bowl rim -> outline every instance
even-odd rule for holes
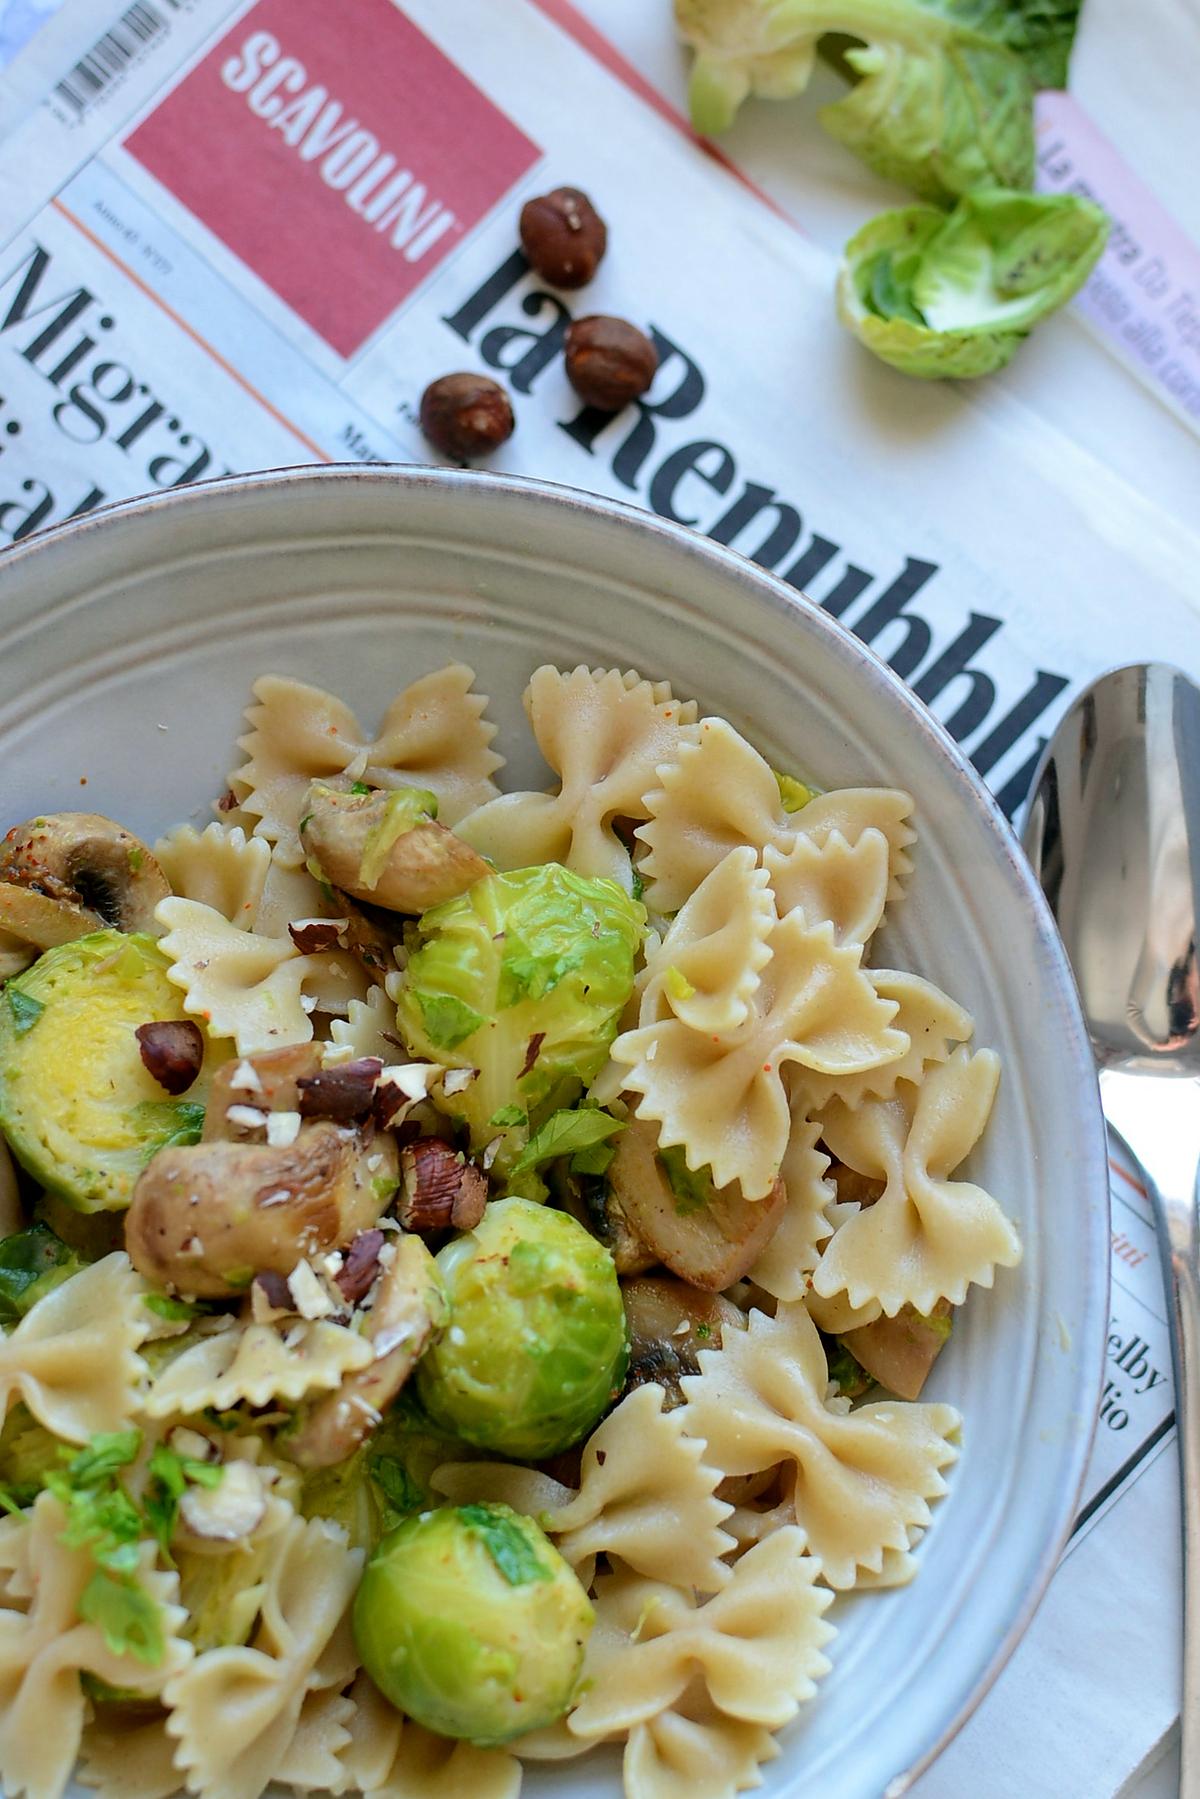
[[[0,554],[0,576],[17,576],[68,541],[85,540],[119,520],[203,506],[210,495],[267,493],[307,485],[377,486],[468,495],[480,489],[585,517],[639,536],[656,538],[675,555],[704,563],[768,606],[784,623],[804,608],[809,627],[822,636],[830,653],[853,669],[886,704],[898,709],[968,806],[981,812],[1032,917],[1065,1032],[1058,1048],[1077,1088],[1081,1115],[1080,1158],[1073,1180],[1080,1190],[1093,1189],[1098,1202],[1096,1233],[1074,1247],[1083,1254],[1085,1304],[1076,1340],[1093,1342],[1091,1377],[1086,1355],[1081,1356],[1075,1403],[1086,1408],[1086,1424],[1064,1452],[1070,1474],[1050,1511],[1051,1524],[1028,1585],[1011,1607],[1008,1624],[969,1692],[910,1765],[891,1780],[882,1799],[899,1799],[936,1761],[982,1703],[1019,1644],[1047,1590],[1072,1529],[1097,1427],[1097,1405],[1103,1382],[1110,1268],[1108,1236],[1099,1229],[1109,1212],[1107,1140],[1100,1104],[1094,1057],[1071,967],[1050,908],[1010,823],[959,745],[889,665],[816,601],[739,552],[629,502],[539,478],[477,469],[404,463],[333,462],[275,467],[208,479],[106,503],[81,516],[59,521]],[[14,594],[5,595],[5,611],[12,618]],[[31,611],[38,603],[30,585]]]

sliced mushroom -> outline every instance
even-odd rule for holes
[[[952,1327],[952,1308],[948,1300],[938,1301],[931,1315],[922,1315],[908,1305],[892,1318],[882,1317],[869,1324],[843,1334],[840,1340],[872,1379],[902,1399],[914,1400],[919,1397],[933,1364],[950,1336]]]
[[[300,830],[305,849],[315,859],[326,879],[351,897],[391,911],[417,914],[464,891],[490,871],[481,856],[445,826],[414,810],[411,788],[361,794],[340,791],[317,781],[309,789]]]
[[[366,1320],[365,1333],[375,1347],[376,1359],[368,1366],[345,1377],[338,1389],[315,1404],[297,1433],[288,1442],[289,1453],[303,1468],[329,1467],[353,1453],[378,1424],[449,1315],[446,1296],[434,1259],[419,1237],[406,1234],[396,1240],[395,1255],[379,1282],[375,1303]]]
[[[300,1082],[317,1074],[322,1067],[321,1045],[311,1042],[291,1045],[223,1063],[213,1076],[202,1135],[202,1141],[236,1141],[245,1138],[246,1124],[227,1117],[231,1108],[250,1108],[262,1113],[300,1111]]]
[[[293,1143],[211,1141],[160,1149],[139,1177],[126,1218],[126,1245],[134,1266],[150,1281],[201,1297],[225,1297],[244,1291],[259,1270],[289,1276],[301,1259],[348,1245],[358,1233],[374,1226],[395,1189],[398,1177],[396,1145],[391,1136],[320,1121],[302,1128]]]
[[[569,1176],[562,1193],[564,1205],[611,1253],[619,1277],[642,1273],[656,1265],[660,1258],[641,1239],[631,1227],[618,1195],[606,1176]]]
[[[786,1202],[786,1192],[780,1180],[763,1200],[746,1201],[737,1185],[714,1190],[702,1204],[686,1204],[675,1194],[659,1157],[657,1126],[635,1119],[620,1136],[607,1174],[614,1200],[632,1232],[654,1253],[654,1257],[692,1285],[718,1293],[738,1280],[754,1265],[779,1224]]]
[[[170,887],[152,852],[138,838],[108,817],[87,813],[64,812],[39,816],[11,828],[0,845],[0,880],[6,889],[0,897],[0,926],[44,947],[54,946],[42,938],[57,929],[56,942],[64,942],[106,925],[127,932],[153,930],[155,906],[170,893]],[[27,895],[24,903],[7,889],[14,887]],[[52,911],[35,903],[40,899],[50,904]]]
[[[680,1378],[700,1372],[699,1351],[720,1348],[724,1329],[745,1327],[745,1316],[723,1295],[698,1292],[683,1281],[662,1277],[632,1279],[621,1284],[631,1344],[627,1389],[651,1382],[664,1386],[666,1410],[683,1402]]]
[[[56,947],[103,928],[104,921],[95,913],[66,901],[55,900],[6,880],[0,880],[0,927],[6,936],[34,946],[35,953]]]

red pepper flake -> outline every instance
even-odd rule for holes
[[[528,1042],[524,1062],[517,1079],[521,1079],[533,1069],[546,1035],[545,1031],[532,1034]]]

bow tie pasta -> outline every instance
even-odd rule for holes
[[[498,793],[494,728],[470,670],[456,664],[408,682],[372,734],[335,694],[269,673],[255,683],[239,767],[210,825],[171,824],[151,850],[109,819],[68,813],[30,819],[0,845],[0,1128],[0,1304],[0,1790],[63,1799],[73,1774],[105,1799],[260,1799],[271,1788],[382,1799],[518,1799],[524,1765],[622,1749],[628,1799],[734,1799],[780,1751],[775,1732],[820,1698],[843,1592],[908,1582],[971,1419],[921,1392],[961,1305],[1021,1259],[1014,1224],[966,1166],[987,1126],[1001,1071],[964,1008],[923,974],[877,964],[878,934],[914,885],[913,799],[888,787],[815,788],[663,682],[618,669],[536,669],[524,705],[552,790]]]

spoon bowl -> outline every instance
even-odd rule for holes
[[[1196,924],[1200,886],[1200,689],[1178,671],[1161,663],[1123,668],[1106,675],[1079,697],[1062,722],[1042,762],[1025,831],[1025,845],[1052,907],[1074,969],[1099,1065],[1148,1073],[1200,1074],[1200,990],[1196,954]]]
[[[1025,845],[1058,923],[1075,973],[1099,1068],[1102,1108],[1147,1174],[1166,1286],[1174,1368],[1184,1535],[1183,1682],[1181,1718],[1181,1799],[1200,1799],[1200,1378],[1200,1213],[1197,1202],[1200,1132],[1200,1000],[1196,952],[1196,922],[1200,899],[1200,690],[1184,674],[1164,664],[1124,667],[1102,677],[1078,697],[1058,728],[1039,766],[1025,832]]]

